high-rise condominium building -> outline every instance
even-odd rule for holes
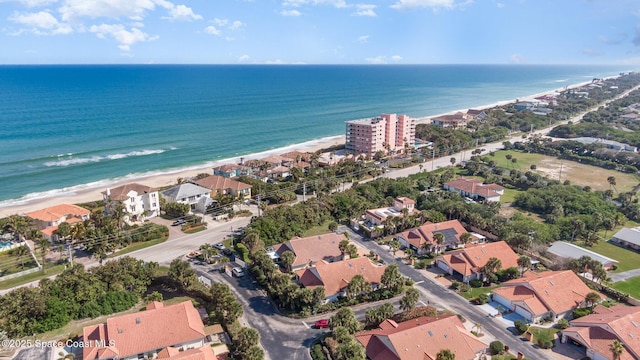
[[[372,155],[379,151],[398,151],[404,149],[405,145],[413,146],[415,139],[415,119],[411,118],[406,115],[387,114],[383,114],[378,117],[365,119],[346,121],[346,149],[351,152],[357,154],[367,154]]]

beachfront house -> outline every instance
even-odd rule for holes
[[[252,168],[247,166],[236,164],[224,164],[213,168],[213,174],[221,176],[228,178],[232,178],[242,176],[250,176],[252,173]]]
[[[470,116],[466,114],[461,112],[456,112],[458,113],[438,116],[431,119],[432,123],[437,126],[444,128],[459,129],[465,129],[470,119]]]
[[[240,182],[236,180],[216,175],[211,175],[204,178],[196,180],[194,183],[199,186],[211,190],[210,198],[215,198],[219,194],[224,195],[229,194],[238,197],[247,198],[251,198],[251,185]]]
[[[160,209],[159,200],[160,196],[157,190],[151,187],[137,183],[129,183],[115,188],[107,189],[102,193],[105,204],[105,213],[112,214],[115,210],[115,202],[123,203],[126,214],[125,221],[142,221],[159,215]]]
[[[176,202],[189,205],[191,211],[196,210],[198,204],[201,200],[201,198],[210,196],[211,190],[207,188],[190,183],[183,183],[168,189],[162,192],[163,196],[168,203]]]
[[[61,223],[65,222],[69,224],[73,224],[84,221],[89,219],[91,212],[88,210],[79,206],[70,204],[60,204],[27,213],[25,215],[31,219],[34,225],[41,233],[44,237],[50,241],[58,240],[57,239],[56,231]]]

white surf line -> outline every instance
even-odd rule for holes
[[[312,329],[311,328],[305,321],[301,321],[304,326],[308,329]]]

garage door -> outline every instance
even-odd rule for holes
[[[529,320],[531,320],[532,316],[532,314],[527,310],[526,309],[516,305],[515,308],[515,312],[520,315]]]
[[[450,269],[450,268],[445,262],[441,261],[437,261],[437,266],[441,269],[447,272],[448,273]]]

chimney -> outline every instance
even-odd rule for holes
[[[240,165],[244,165],[244,157],[240,157]]]

